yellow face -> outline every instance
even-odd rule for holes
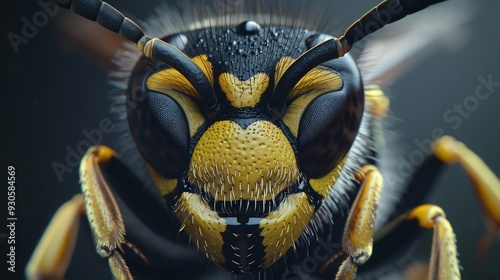
[[[255,266],[252,270],[260,270],[269,266],[286,253],[302,233],[314,214],[314,206],[309,203],[306,193],[298,191],[301,178],[295,152],[289,140],[277,125],[267,120],[257,120],[244,127],[234,120],[221,120],[213,123],[204,131],[193,150],[187,176],[189,183],[199,188],[200,194],[182,192],[173,209],[194,244],[214,262],[222,266],[230,260],[238,264],[239,269],[243,271]],[[297,136],[300,116],[309,102],[316,97],[328,91],[336,90],[341,87],[341,79],[335,74],[326,70],[314,69],[297,84],[290,98],[300,96],[292,105],[284,119],[292,134]],[[252,108],[256,106],[269,86],[269,76],[261,72],[242,82],[232,74],[222,73],[218,80],[221,89],[231,106],[235,108]],[[168,69],[151,76],[148,82],[148,88],[172,96],[188,111],[194,105],[177,93],[185,83],[178,78],[183,77],[173,69]],[[322,178],[309,180],[319,194],[326,195],[331,187],[340,169],[336,169]],[[177,180],[166,179],[150,168],[152,176],[161,193],[166,196],[177,186]],[[248,247],[244,264],[239,254],[242,250],[237,245],[229,246],[231,253],[223,246],[230,239],[241,239]],[[188,115],[190,128],[197,128],[205,121],[200,113]],[[289,57],[284,57],[276,66],[276,77],[294,60]],[[193,59],[207,73],[211,73],[205,55]],[[262,259],[253,258],[252,250],[263,250]],[[182,88],[182,92],[187,92],[194,95],[194,90]],[[240,231],[244,224],[248,229]],[[193,136],[196,129],[190,129]],[[234,244],[241,244],[240,240]]]
[[[338,73],[351,63],[340,60],[341,66],[335,64],[313,68],[300,79],[286,97],[286,109],[283,115],[278,117],[269,112],[269,103],[276,85],[296,59],[287,55],[281,57],[277,57],[273,65],[267,65],[268,71],[258,70],[243,75],[238,72],[245,63],[239,62],[237,69],[214,65],[214,59],[205,54],[196,55],[191,59],[202,71],[214,89],[220,108],[215,117],[208,117],[200,108],[200,95],[183,75],[173,68],[166,67],[149,75],[145,80],[148,92],[146,108],[154,113],[145,114],[140,111],[133,118],[144,127],[144,135],[134,136],[141,152],[148,163],[148,169],[153,181],[181,223],[181,229],[189,235],[190,239],[208,259],[234,273],[254,273],[268,268],[288,252],[308,229],[309,225],[321,203],[328,195],[341,173],[347,152],[357,131],[358,118],[362,101],[345,86],[343,77]],[[152,136],[158,134],[152,130],[155,122],[166,128],[187,127],[170,133],[160,140]],[[157,116],[164,110],[156,100],[168,101],[171,110],[182,112],[182,116],[173,115]],[[330,108],[336,108],[334,118],[316,123],[316,111],[327,110],[325,118],[331,115]],[[162,149],[164,142],[180,143],[174,148]],[[353,102],[354,97],[359,106],[344,106]],[[167,165],[178,171],[168,173]],[[325,110],[317,106],[327,105]]]

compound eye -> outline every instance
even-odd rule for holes
[[[298,152],[298,156],[301,169],[309,178],[320,178],[324,176],[334,169],[345,157],[352,145],[356,136],[361,122],[363,110],[363,97],[360,83],[351,84],[352,81],[346,81],[344,78],[344,86],[341,90],[327,93],[319,96],[310,103],[302,116],[299,126],[297,138]]]
[[[129,125],[135,142],[138,149],[149,165],[165,178],[178,178],[181,173],[185,170],[188,160],[189,134],[189,126],[184,112],[177,102],[167,95],[155,92],[146,91],[141,101],[128,106],[128,113]]]

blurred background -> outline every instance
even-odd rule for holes
[[[16,167],[16,274],[6,274],[6,228],[0,225],[0,279],[22,279],[25,265],[35,245],[56,209],[79,191],[77,167],[66,165],[67,149],[85,149],[82,141],[87,139],[83,131],[98,129],[102,120],[110,117],[108,93],[113,89],[108,83],[108,72],[80,52],[69,46],[58,30],[61,25],[71,29],[71,24],[61,22],[62,14],[42,16],[39,12],[44,10],[38,1],[8,1],[1,5],[2,46],[1,53],[2,62],[0,111],[1,167],[4,171],[4,187],[7,180],[6,168],[11,165]],[[412,152],[420,149],[417,143],[432,139],[434,131],[438,129],[463,141],[485,161],[496,174],[500,175],[500,86],[493,86],[489,98],[474,104],[472,98],[482,78],[500,82],[500,56],[498,49],[500,42],[500,2],[495,0],[471,1],[474,7],[474,15],[459,33],[465,40],[463,45],[450,48],[438,48],[422,60],[387,88],[391,100],[390,135],[398,135],[393,154],[398,166],[412,160]],[[494,243],[483,261],[474,257],[477,245],[485,230],[479,206],[468,179],[459,166],[450,166],[440,179],[435,193],[430,201],[443,207],[456,232],[461,264],[463,279],[500,279],[500,243]],[[82,234],[67,279],[110,279],[107,262],[97,257],[89,234]],[[379,2],[370,0],[343,3],[340,11],[332,1],[310,1],[311,5],[322,5],[344,24],[337,30],[343,30],[354,20]],[[133,19],[146,19],[162,1],[125,1],[109,0],[111,4]],[[7,34],[22,34],[25,21],[38,20],[39,27],[19,44],[16,52]],[[430,252],[430,233],[422,241],[421,257],[424,261]],[[119,135],[103,133],[102,143],[114,147]],[[7,190],[3,187],[0,222],[5,223]],[[59,176],[53,171],[57,163],[65,165],[68,171]],[[458,104],[470,109],[461,114],[455,111]],[[434,18],[436,26],[446,23],[440,18]],[[443,116],[447,113],[453,121]]]

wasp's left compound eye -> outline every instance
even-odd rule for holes
[[[319,178],[324,176],[335,168],[344,158],[351,147],[357,134],[361,121],[363,109],[363,96],[362,83],[357,68],[349,55],[330,62],[324,65],[329,65],[335,72],[340,73],[343,82],[343,86],[340,90],[327,93],[321,95],[309,103],[301,118],[297,138],[298,150],[298,154],[301,170],[310,178]]]

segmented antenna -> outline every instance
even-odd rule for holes
[[[445,1],[447,0],[385,0],[375,7],[373,8],[350,26],[344,34],[344,35],[339,38],[342,44],[344,52],[348,52],[351,48],[353,44],[361,40],[368,35],[380,29],[386,25],[398,21],[406,16],[427,8],[431,5]]]
[[[108,29],[137,44],[138,48],[146,57],[165,63],[180,72],[192,85],[201,97],[205,108],[205,113],[209,116],[213,115],[218,109],[218,103],[212,86],[208,79],[203,72],[189,57],[173,46],[157,38],[151,38],[144,34],[143,30],[134,22],[113,7],[107,3],[100,0],[76,0],[70,1],[66,4],[59,4],[65,8],[70,9],[77,14],[95,22]]]
[[[397,21],[408,15],[419,11],[432,5],[446,0],[385,0],[372,9],[351,25],[341,37],[337,39],[329,39],[313,47],[296,59],[286,70],[276,85],[273,93],[272,102],[270,108],[275,116],[279,118],[283,115],[286,104],[286,99],[288,95],[303,76],[315,67],[327,61],[341,57],[351,50],[351,47],[357,42],[386,25]]]

